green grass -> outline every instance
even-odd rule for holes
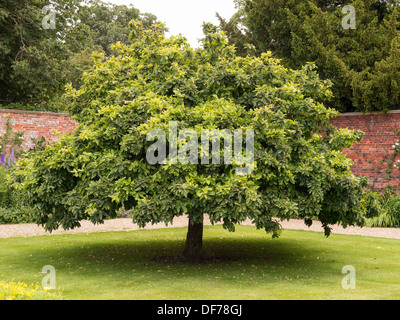
[[[220,226],[208,226],[204,232],[204,245],[206,253],[221,258],[204,264],[193,264],[153,258],[177,255],[183,250],[186,228],[65,235],[57,235],[23,238],[0,239],[0,280],[22,281],[28,284],[40,284],[44,275],[40,273],[43,265],[53,265],[56,270],[56,292],[66,299],[234,299],[242,300],[253,299],[400,299],[400,240],[332,234],[328,239],[321,233],[302,231],[285,230],[280,239],[273,239],[262,231],[257,231],[254,227],[238,226],[235,233],[229,233]],[[341,272],[344,265],[353,265],[356,270],[356,289],[343,290],[341,283],[344,276]]]

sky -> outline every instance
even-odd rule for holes
[[[227,20],[236,12],[234,0],[108,0],[104,2],[110,2],[119,5],[127,5],[132,4],[135,8],[139,9],[141,13],[151,13],[157,16],[158,20],[165,23],[170,32],[167,35],[176,35],[181,34],[187,38],[192,47],[196,48],[200,46],[198,39],[203,38],[202,27],[203,22],[211,22],[218,25],[219,23],[215,13],[218,12],[220,16]]]

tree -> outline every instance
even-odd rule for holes
[[[365,196],[366,178],[356,178],[350,171],[351,162],[341,151],[362,137],[361,132],[334,128],[328,120],[338,113],[322,104],[331,94],[328,81],[321,81],[310,64],[297,71],[285,68],[268,53],[257,57],[239,57],[215,26],[204,24],[203,48],[193,50],[182,36],[165,38],[162,25],[154,25],[148,30],[143,29],[140,22],[132,22],[131,45],[116,44],[113,48],[119,52],[105,61],[99,59],[93,69],[85,75],[83,85],[79,90],[69,89],[69,111],[80,124],[73,134],[63,136],[58,142],[19,161],[14,172],[15,185],[27,195],[29,203],[34,206],[37,223],[51,231],[60,227],[67,229],[79,227],[81,219],[101,223],[107,218],[113,218],[121,208],[130,211],[133,221],[142,227],[149,223],[171,223],[176,216],[188,215],[188,231],[183,255],[186,259],[195,260],[202,256],[203,217],[206,213],[212,223],[221,222],[226,229],[234,232],[236,224],[251,218],[256,227],[277,236],[280,229],[279,220],[301,218],[310,226],[314,218],[321,221],[328,236],[331,224],[362,225],[365,218],[377,210]],[[234,145],[234,150],[229,148],[229,132],[242,133],[242,144]],[[212,131],[223,134],[220,140],[213,135],[207,137],[204,149],[199,147],[201,134]],[[216,141],[221,147],[207,152]],[[235,155],[232,161],[227,160],[233,151]],[[174,145],[180,148],[175,155]]]
[[[157,22],[156,16],[150,13],[142,13],[137,9],[131,5],[127,6],[108,3],[98,0],[87,0],[85,5],[80,5],[77,9],[73,17],[73,24],[66,34],[65,38],[65,42],[70,44],[72,48],[68,61],[68,66],[64,69],[67,71],[64,83],[70,83],[76,89],[82,85],[82,74],[92,67],[93,63],[91,57],[93,52],[97,52],[109,56],[115,54],[110,47],[117,42],[128,44],[130,43],[129,36],[130,31],[129,26],[129,22],[133,20],[137,20],[142,22],[144,29],[148,29],[153,24]]]
[[[156,16],[149,14],[142,14],[133,7],[110,5],[97,0],[88,0],[84,1],[72,0],[49,1],[41,0],[4,0],[0,5],[0,80],[0,104],[10,108],[56,111],[62,110],[63,103],[60,99],[65,90],[65,85],[70,82],[76,88],[80,87],[82,74],[92,66],[91,53],[96,52],[102,52],[106,55],[112,55],[110,45],[119,41],[124,42],[128,41],[129,28],[128,24],[132,19],[141,20],[146,28],[155,22]],[[55,28],[44,29],[42,25],[50,11],[42,10],[47,5],[51,6],[55,13]]]
[[[58,14],[56,29],[43,29],[42,22],[46,15],[41,9],[46,5],[46,1],[39,0],[35,1],[29,0],[22,1],[4,0],[0,7],[0,27],[2,31],[0,35],[0,103],[6,105],[18,102],[22,104],[33,104],[41,102],[45,104],[52,97],[63,89],[64,81],[63,73],[68,55],[69,48],[66,43],[62,41],[74,11],[78,2],[74,0],[65,0],[53,5]]]
[[[252,44],[258,53],[272,51],[275,57],[281,58],[284,65],[291,68],[299,68],[307,62],[315,62],[320,78],[332,80],[334,98],[331,105],[339,111],[385,111],[398,108],[400,101],[400,67],[399,52],[400,22],[400,9],[398,1],[359,0],[354,1],[340,0],[244,0],[239,2],[240,20],[236,17],[228,23],[221,18],[221,25],[227,33],[231,43],[241,48],[245,42]],[[343,13],[344,5],[352,5],[355,10],[355,29],[344,29],[341,22],[349,16],[349,11]],[[235,20],[244,25],[243,32],[238,33]]]
[[[111,45],[119,41],[123,43],[129,44],[129,35],[130,31],[128,25],[131,20],[141,20],[145,29],[156,23],[157,17],[148,13],[144,14],[132,6],[118,5],[107,3],[97,0],[91,1],[89,6],[81,6],[78,10],[76,19],[79,20],[79,23],[89,27],[91,36],[94,42],[94,44],[100,46],[107,55],[112,55]]]

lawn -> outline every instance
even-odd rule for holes
[[[56,271],[56,293],[67,299],[221,299],[400,299],[400,240],[332,234],[328,239],[318,232],[285,230],[280,239],[273,239],[262,231],[257,231],[254,227],[238,226],[235,233],[229,233],[220,226],[206,226],[204,232],[204,251],[217,259],[201,264],[190,264],[177,261],[171,258],[183,250],[186,228],[65,235],[57,235],[22,238],[0,239],[0,280],[22,281],[28,284],[40,284],[44,275],[40,273],[44,265],[53,265]],[[356,269],[356,289],[342,289],[342,267],[350,264]]]

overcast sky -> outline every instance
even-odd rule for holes
[[[217,25],[218,21],[215,15],[217,11],[223,18],[227,20],[236,12],[234,0],[107,0],[104,2],[109,2],[120,5],[127,5],[131,4],[143,13],[151,13],[157,16],[158,20],[165,23],[171,34],[175,35],[180,34],[184,35],[188,40],[192,47],[199,47],[198,39],[203,37],[202,28],[203,22],[211,22]]]

